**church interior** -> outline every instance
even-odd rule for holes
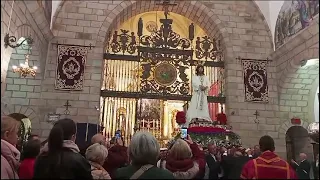
[[[50,0],[24,1],[1,0],[1,114],[10,116],[23,122],[23,132],[39,135],[42,141],[46,140],[54,122],[61,118],[70,118],[78,123],[78,137],[86,140],[96,132],[101,130],[106,137],[110,138],[120,130],[127,145],[135,132],[142,130],[151,132],[163,146],[174,137],[179,129],[176,119],[177,113],[187,109],[192,95],[192,80],[197,64],[203,64],[205,75],[209,77],[208,102],[209,113],[211,119],[226,126],[241,139],[241,144],[250,147],[257,144],[261,136],[270,135],[275,141],[277,154],[286,159],[294,159],[302,152],[306,152],[311,159],[319,150],[319,137],[312,136],[314,130],[319,131],[319,1],[257,1],[197,1],[173,0],[164,2],[155,0],[145,1],[98,0],[84,1]]]

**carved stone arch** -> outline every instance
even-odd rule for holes
[[[279,137],[285,139],[286,135],[286,133],[289,129],[291,127],[296,126],[300,126],[307,130],[307,129],[309,125],[309,123],[303,120],[301,120],[301,124],[299,125],[293,125],[291,122],[291,120],[287,120],[281,124],[278,130],[279,134]]]
[[[229,55],[233,53],[233,50],[225,47],[231,45],[230,40],[229,33],[225,25],[219,18],[214,11],[214,7],[210,7],[204,3],[200,1],[177,1],[173,1],[179,5],[173,7],[169,7],[169,11],[175,13],[179,14],[188,18],[194,22],[202,28],[210,37],[214,37],[220,39],[222,48],[226,50],[225,54]],[[105,46],[104,42],[106,41],[108,32],[115,29],[124,22],[130,18],[142,13],[150,11],[163,10],[161,6],[156,5],[157,1],[137,1],[133,2],[129,1],[123,1],[116,6],[107,16],[100,29],[98,35],[97,46]],[[241,3],[242,7],[249,8],[258,8],[257,5],[252,5],[251,3],[256,3],[253,1],[248,1]],[[268,35],[271,41],[272,42],[272,36],[266,21],[265,18],[262,18],[265,27],[263,28],[269,31]],[[196,15],[191,15],[194,14],[187,11],[196,12]],[[274,47],[271,42],[270,47]],[[259,11],[261,16],[263,16],[260,11]]]
[[[27,37],[31,36],[31,37],[33,40],[32,48],[31,53],[32,56],[32,50],[35,50],[39,52],[39,58],[37,59],[37,63],[39,63],[38,67],[40,71],[39,72],[44,68],[43,64],[46,63],[41,61],[42,59],[46,59],[45,54],[46,56],[46,52],[43,52],[41,47],[43,47],[43,44],[39,37],[36,33],[31,27],[32,26],[26,25],[28,24],[24,24],[22,25],[17,27],[17,28],[15,32],[15,36],[19,38],[23,37]]]
[[[27,37],[31,36],[31,37],[33,40],[33,46],[37,47],[38,48],[40,44],[39,38],[37,36],[34,31],[29,25],[25,24],[22,25],[17,27],[16,31],[15,32],[15,36],[19,38],[23,37]]]
[[[53,38],[53,34],[50,29],[50,22],[48,22],[48,21],[45,14],[45,8],[43,4],[43,0],[40,0],[36,1],[22,1],[24,2],[26,7],[29,11],[35,22],[42,34],[44,38],[48,41],[49,41]]]
[[[39,117],[35,111],[35,110],[27,106],[16,105],[2,104],[1,111],[1,115],[4,116],[14,113],[17,113],[22,114],[28,117],[30,120],[32,124],[40,124]]]
[[[64,2],[65,4],[66,0],[61,0],[55,12],[52,12],[53,16],[52,17],[52,21],[51,19],[52,23],[51,21],[52,25],[56,23],[56,20],[59,13],[64,5]]]

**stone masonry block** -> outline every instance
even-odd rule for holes
[[[27,94],[27,98],[40,98],[41,97],[41,93],[37,93],[29,92]]]
[[[309,105],[308,104],[308,102],[306,101],[297,101],[297,106],[301,107]]]
[[[85,14],[73,13],[68,13],[67,16],[67,18],[72,19],[78,19],[83,20],[85,16],[83,15]]]
[[[38,99],[30,99],[30,105],[33,106],[46,106],[46,100]]]
[[[26,84],[31,85],[41,85],[41,80],[36,80],[28,79],[28,83]]]
[[[87,20],[77,20],[77,24],[76,22],[77,26],[83,26],[90,27],[91,25],[91,21]]]
[[[97,21],[98,20],[98,16],[96,15],[86,15],[85,17],[84,15],[84,20]]]
[[[26,92],[17,92],[13,91],[12,96],[12,97],[17,98],[25,98],[26,96]]]
[[[66,31],[71,32],[83,32],[84,30],[84,28],[79,26],[77,26],[67,25],[66,30]]]
[[[94,116],[100,113],[98,112],[100,111],[98,111],[95,109],[90,109],[84,108],[86,109],[80,108],[78,108],[78,115],[79,115]]]
[[[27,83],[27,80],[25,79],[14,79],[13,78],[14,84],[19,85],[23,85]]]
[[[20,91],[31,92],[35,91],[34,90],[34,86],[22,85],[20,85]]]
[[[11,98],[10,101],[11,104],[14,105],[29,105],[29,99],[23,98]]]
[[[15,85],[7,84],[6,86],[6,90],[11,91],[18,91],[20,87],[19,85]]]
[[[78,11],[78,13],[83,14],[92,14],[93,10],[94,9],[86,8],[79,8]]]
[[[308,95],[309,94],[309,90],[301,90],[301,89],[297,92],[301,95]]]

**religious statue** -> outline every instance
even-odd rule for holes
[[[189,108],[188,108],[186,117],[187,119],[186,125],[188,126],[189,125],[191,121],[207,121],[211,122],[211,118],[210,117],[208,107],[207,95],[209,88],[209,80],[207,76],[205,76],[204,71],[204,66],[199,64],[196,68],[195,76],[192,77],[192,87],[193,91],[191,100]]]

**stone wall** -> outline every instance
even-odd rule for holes
[[[71,117],[78,122],[87,122],[98,123],[100,113],[95,109],[100,103],[100,89],[102,81],[103,63],[103,57],[107,32],[117,28],[122,23],[131,17],[144,12],[155,10],[163,10],[152,1],[141,1],[137,2],[125,1],[64,1],[54,19],[53,28],[54,39],[50,39],[49,47],[44,43],[34,49],[34,56],[39,50],[38,60],[42,69],[35,79],[18,80],[19,84],[15,84],[14,74],[10,74],[8,82],[12,80],[13,85],[19,85],[19,90],[17,86],[11,86],[7,89],[8,101],[15,98],[21,98],[13,105],[8,105],[5,113],[18,111],[22,112],[27,111],[31,115],[36,114],[32,120],[33,126],[43,138],[48,136],[50,125],[46,121],[46,115],[51,112],[63,113],[65,101],[69,99],[71,104],[70,113]],[[286,50],[292,46],[290,50],[280,53],[282,48],[273,54],[273,62],[268,65],[269,103],[265,104],[244,102],[244,94],[243,75],[241,63],[235,57],[265,59],[273,51],[272,38],[265,20],[253,1],[217,1],[213,2],[187,1],[177,1],[177,7],[170,7],[170,11],[184,16],[195,22],[211,36],[221,39],[223,47],[226,65],[226,87],[225,94],[227,99],[226,106],[226,112],[229,122],[233,127],[234,131],[240,135],[245,146],[251,146],[257,144],[259,139],[262,135],[268,134],[274,137],[277,144],[277,150],[281,153],[285,152],[285,140],[281,129],[288,128],[289,115],[284,117],[285,112],[280,111],[279,100],[283,96],[279,91],[282,87],[277,79],[280,77],[278,66],[283,67],[280,62],[289,60],[288,55],[298,51],[294,48],[300,43],[284,46]],[[85,73],[84,90],[80,92],[57,91],[54,86],[56,65],[57,47],[54,43],[84,45],[91,44],[95,47],[90,50],[87,59]],[[300,33],[307,32],[316,38],[317,31],[312,31],[315,27],[311,26]],[[309,49],[310,37],[301,35],[307,39],[299,40],[306,43],[304,49]],[[254,123],[256,109],[260,112],[259,124]],[[21,91],[18,96],[26,95],[26,97],[12,97],[18,94],[14,91]],[[27,105],[33,110],[23,109]],[[308,120],[302,126],[307,127]],[[279,54],[288,54],[283,56]]]
[[[14,35],[18,38],[31,35],[34,39],[35,43],[35,47],[36,45],[44,48],[40,50],[46,53],[47,41],[53,37],[49,27],[50,22],[47,21],[44,16],[44,11],[42,6],[35,1],[18,1],[12,4],[13,1],[2,1],[1,4],[1,79],[2,85],[5,85],[5,80],[12,51],[12,48],[4,48],[4,35],[9,32],[10,35]],[[22,34],[27,32],[20,26],[28,26],[32,29],[28,33],[30,34]],[[10,15],[12,6],[13,8],[12,15],[10,20]],[[10,21],[10,27],[8,31],[9,20]]]
[[[289,128],[293,126],[290,121],[292,117],[300,118],[302,121],[301,127],[307,128],[310,123],[314,121],[313,114],[314,101],[316,90],[319,84],[319,62],[313,66],[301,67],[301,61],[315,58],[319,58],[319,17],[317,16],[307,28],[301,31],[285,44],[278,49],[272,54],[272,58],[277,67],[276,76],[278,80],[277,82],[278,88],[279,106],[276,107],[276,118],[269,121],[268,123],[277,125],[277,129],[273,133],[280,138],[276,140],[278,152],[284,157],[286,152],[285,143],[285,135]]]
[[[211,37],[215,37],[221,39],[226,63],[226,86],[225,94],[227,99],[226,106],[226,112],[229,122],[237,133],[242,136],[243,144],[247,146],[257,144],[260,136],[272,132],[276,132],[277,126],[272,124],[267,124],[268,118],[275,118],[275,111],[278,100],[276,77],[276,69],[273,63],[268,68],[269,77],[270,101],[268,104],[249,103],[244,101],[244,90],[241,63],[236,60],[236,57],[249,58],[264,59],[271,53],[273,48],[271,35],[266,22],[255,3],[251,1],[227,1],[211,2],[189,1],[175,1],[178,5],[174,7],[170,7],[170,11],[183,15],[196,23],[206,31]],[[96,123],[99,119],[99,113],[96,109],[100,102],[99,91],[101,86],[103,67],[103,56],[107,32],[117,28],[122,23],[131,17],[144,12],[155,10],[162,10],[162,7],[155,5],[155,1],[141,1],[137,2],[125,1],[64,1],[60,9],[55,18],[53,25],[53,33],[55,37],[50,43],[72,44],[79,45],[89,45],[90,43],[95,46],[88,54],[84,87],[84,90],[80,92],[62,92],[54,89],[57,50],[55,45],[50,44],[48,50],[48,55],[45,68],[42,72],[44,77],[40,81],[40,91],[37,96],[25,98],[37,113],[40,120],[39,125],[35,125],[41,132],[43,137],[47,136],[49,131],[50,126],[46,122],[45,115],[50,112],[55,112],[59,113],[63,111],[63,106],[66,100],[70,100],[72,106],[70,112],[73,119],[79,122],[91,122]],[[255,110],[260,110],[260,124],[254,124],[255,115],[254,114]]]
[[[41,129],[47,129],[40,127],[38,105],[33,104],[33,99],[39,99],[41,90],[40,86],[43,75],[47,53],[48,40],[52,39],[52,34],[49,28],[49,23],[45,18],[42,6],[35,1],[16,1],[13,5],[13,9],[10,23],[9,36],[13,35],[18,38],[31,36],[34,41],[31,52],[29,65],[31,66],[35,65],[39,67],[36,78],[20,78],[18,74],[13,73],[11,69],[12,65],[19,65],[20,63],[24,63],[27,46],[22,46],[18,48],[4,47],[4,36],[8,31],[8,27],[12,5],[12,1],[1,1],[1,87],[1,115],[7,115],[13,113],[20,113],[28,116],[31,120],[35,129],[35,133],[42,135],[41,134]]]
[[[226,66],[226,96],[227,98],[226,109],[229,121],[234,128],[243,138],[244,145],[252,145],[256,144],[260,136],[267,133],[267,131],[276,129],[275,125],[267,125],[263,118],[268,117],[274,117],[275,115],[273,106],[277,103],[276,69],[271,65],[268,70],[269,74],[270,92],[271,96],[269,104],[256,104],[244,102],[242,71],[241,63],[237,61],[235,57],[265,59],[272,50],[272,41],[269,29],[259,10],[253,2],[237,2],[229,1],[221,2],[177,1],[177,7],[170,7],[170,11],[185,16],[195,22],[207,32],[211,36],[221,39],[224,47]],[[136,3],[116,1],[111,2],[93,1],[87,2],[83,1],[79,2],[71,1],[73,2],[64,2],[54,22],[53,28],[53,32],[56,37],[52,42],[57,42],[70,44],[87,45],[91,43],[96,46],[91,52],[88,59],[87,70],[87,78],[99,78],[91,81],[86,81],[85,85],[88,89],[98,88],[98,82],[102,83],[99,76],[102,72],[101,66],[107,32],[117,28],[122,23],[131,17],[144,12],[155,10],[161,10],[161,7],[157,6],[154,1],[140,1]],[[76,93],[72,93],[70,98],[74,98],[75,102],[83,101],[95,104],[99,104],[99,93],[91,95],[90,90],[86,90],[80,94]],[[46,82],[48,88],[46,94],[49,96],[42,96],[44,99],[55,96],[58,92],[53,89],[54,77],[47,77]],[[257,108],[261,111],[261,123],[258,125],[253,122],[254,117],[254,113]],[[49,67],[54,68],[56,50],[52,49]],[[96,121],[100,117],[98,112],[88,117]],[[94,111],[94,106],[86,106],[86,111]],[[79,111],[74,115],[79,116],[83,111]]]

